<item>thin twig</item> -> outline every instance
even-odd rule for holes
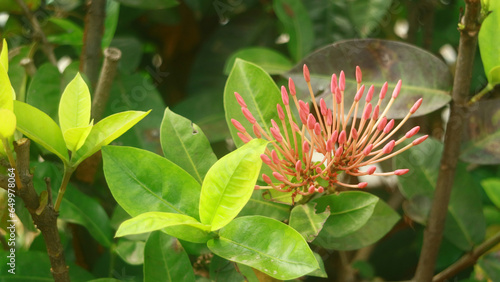
[[[453,100],[451,107],[450,118],[446,130],[443,153],[438,176],[434,198],[426,228],[424,232],[424,240],[420,257],[415,276],[415,281],[431,281],[433,276],[435,264],[442,239],[451,191],[455,174],[455,170],[458,160],[463,127],[466,120],[468,98],[471,80],[474,59],[477,43],[477,37],[480,25],[478,21],[480,9],[480,0],[466,0],[466,8],[461,31],[458,55],[452,96]]]
[[[31,12],[23,0],[16,0],[17,4],[20,6],[23,11],[23,12],[30,22],[34,30],[34,35],[41,40],[42,44],[42,49],[51,64],[55,66],[57,64],[57,60],[54,54],[52,45],[49,43],[37,19]]]
[[[121,57],[121,51],[116,48],[110,47],[105,50],[104,53],[105,58],[99,79],[94,96],[92,107],[92,117],[96,123],[101,119],[105,109],[109,96],[114,78],[116,74],[117,66],[118,62]]]
[[[26,72],[29,75],[27,76],[33,77],[37,70],[35,65],[32,59],[30,58],[24,58],[20,61],[20,65],[24,67]]]
[[[104,33],[105,7],[106,0],[90,0],[89,8],[85,20],[85,27],[83,41],[83,47],[81,55],[82,68],[82,72],[86,74],[90,81],[93,90],[95,89],[98,77],[101,58],[101,47],[102,37]]]
[[[456,262],[438,274],[434,276],[433,280],[434,282],[443,281],[448,278],[450,278],[457,274],[466,268],[471,266],[475,264],[478,259],[486,252],[500,243],[500,232],[499,232],[477,247],[471,252],[464,255]]]

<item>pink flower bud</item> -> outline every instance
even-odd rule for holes
[[[362,182],[357,185],[359,189],[360,188],[366,188],[368,184],[367,182]]]
[[[305,115],[309,114],[309,107],[308,103],[306,103],[301,100],[298,101],[299,106],[299,110],[303,111],[307,114]]]
[[[287,105],[289,105],[289,99],[288,94],[285,87],[283,86],[281,86],[281,92],[283,104],[286,106]]]
[[[314,133],[319,136],[321,136],[321,128],[319,123],[316,123],[314,126]]]
[[[368,156],[371,152],[373,148],[373,144],[369,144],[368,147],[367,145],[363,151],[363,155]]]
[[[341,104],[342,100],[342,94],[339,87],[338,89],[337,87],[336,96],[335,94],[335,99],[337,103],[337,104]]]
[[[277,142],[282,142],[283,139],[280,133],[276,128],[272,127],[270,130],[273,136]]]
[[[342,155],[343,151],[343,147],[341,146],[336,150],[335,155],[335,157],[338,158]]]
[[[367,104],[367,105],[363,113],[362,117],[364,120],[368,120],[370,117],[371,112],[372,110],[372,106],[371,104]]]
[[[336,74],[332,74],[331,83],[331,93],[334,94],[335,94],[338,86],[337,85],[337,79]]]
[[[379,97],[380,100],[384,99],[388,89],[388,84],[389,83],[385,82],[382,87],[381,90]]]
[[[283,182],[287,179],[284,176],[277,172],[274,172],[272,173],[275,178],[279,181]]]
[[[406,139],[407,138],[410,138],[416,134],[416,132],[417,134],[420,128],[419,126],[416,126],[413,128],[405,134]]]
[[[308,153],[310,149],[310,147],[307,141],[304,141],[302,145],[303,153]]]
[[[399,170],[395,170],[394,173],[394,174],[399,176],[402,175],[403,175],[409,172],[409,169],[397,169]]]
[[[332,146],[334,146],[332,141],[330,138],[326,143],[326,149],[329,153],[330,152],[332,151],[334,147]]]
[[[371,166],[367,171],[368,175],[372,175],[376,170],[376,166]]]
[[[340,72],[339,81],[339,87],[340,91],[344,91],[345,89],[345,75],[343,71]]]
[[[376,106],[373,112],[372,118],[373,120],[377,120],[379,116],[379,105],[376,105]]]
[[[288,84],[290,92],[291,95],[294,96],[296,95],[296,91],[294,82],[293,82],[292,78],[289,78]]]
[[[423,136],[414,140],[412,143],[413,145],[417,145],[421,143],[427,139],[428,137],[428,135],[424,135],[426,136]]]
[[[321,114],[324,116],[326,116],[328,108],[327,107],[325,102],[323,98],[321,98],[320,101],[320,106]]]
[[[387,125],[385,127],[383,132],[386,134],[388,134],[392,129],[394,125],[394,119],[391,119]]]
[[[260,186],[259,185],[255,185],[254,188],[254,190],[260,190]]]
[[[292,122],[292,126],[295,131],[300,132],[301,131],[297,124],[294,122]]]
[[[267,155],[263,154],[260,155],[260,156],[263,162],[268,165],[271,165],[271,161]]]
[[[338,132],[336,129],[332,134],[330,138],[330,139],[334,145],[337,141],[338,133]]]
[[[402,80],[399,80],[394,90],[393,89],[392,98],[396,99],[399,94],[401,89],[402,84]]]
[[[236,96],[237,101],[241,107],[247,108],[247,106],[245,102],[239,93],[235,92],[234,91],[235,98]]]
[[[352,128],[351,131],[351,135],[354,140],[356,140],[358,137],[358,133],[356,129],[354,128]]]
[[[320,187],[322,186],[318,187],[316,191],[319,193],[323,193],[324,191],[324,187]]]
[[[307,124],[308,128],[312,130],[314,129],[314,124],[315,126],[316,121],[313,115],[311,114],[309,114],[307,120]]]
[[[308,189],[308,193],[311,194],[313,194],[315,192],[315,188],[314,185],[311,185]]]
[[[238,137],[245,143],[248,143],[251,139],[243,134],[239,132],[237,132]]]
[[[315,167],[317,168],[315,169],[317,174],[320,174],[322,171],[323,170],[319,167]]]
[[[270,177],[265,174],[262,174],[262,177],[265,183],[266,182],[267,184],[271,184],[272,182],[270,178]]]
[[[395,142],[396,141],[392,140],[383,147],[382,152],[383,154],[387,154],[391,153],[395,146]]]
[[[279,127],[277,123],[272,119],[271,118],[271,123],[273,128],[277,129],[279,132]]]
[[[365,100],[367,102],[365,103],[369,103],[372,100],[374,92],[374,87],[372,84],[369,89]]]
[[[253,128],[253,131],[257,138],[261,138],[261,134],[256,124],[254,124],[252,128]]]
[[[383,117],[379,123],[377,129],[378,131],[382,131],[385,127],[387,123],[387,118],[385,117]]]
[[[306,82],[310,82],[310,75],[307,65],[304,64],[303,68],[303,72],[304,78]]]
[[[299,112],[299,116],[301,120],[302,124],[306,125],[307,123],[307,116],[308,114],[300,109]],[[298,131],[300,131],[299,129]]]
[[[277,109],[278,115],[280,120],[284,120],[285,116],[283,109],[280,104],[277,104]]]
[[[420,100],[417,100],[410,110],[410,113],[413,114],[416,112],[422,103],[422,98],[418,99]]]
[[[280,165],[280,162],[277,152],[274,150],[271,151],[271,156],[273,161],[276,165]]]
[[[298,160],[295,165],[295,169],[298,173],[299,172],[302,170],[302,162],[299,160]]]
[[[358,84],[360,84],[362,80],[362,73],[360,68],[358,67],[360,66],[356,66],[356,80]]]
[[[343,130],[342,130],[338,138],[338,143],[342,145],[343,144],[346,142],[346,132]]]
[[[246,131],[246,130],[237,120],[233,119],[231,119],[231,122],[236,129],[242,133],[245,133]]]
[[[256,122],[255,118],[253,116],[250,111],[245,107],[243,107],[241,108],[242,112],[246,118],[251,124],[255,124]]]
[[[330,109],[328,109],[327,112],[327,119],[326,121],[327,125],[331,126],[333,122],[333,120],[332,113]]]
[[[355,96],[354,101],[357,102],[361,99],[364,92],[365,87],[363,84],[358,91]]]

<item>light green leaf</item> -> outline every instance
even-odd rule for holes
[[[247,216],[237,218],[220,230],[219,234],[219,238],[210,240],[207,244],[210,250],[217,255],[232,261],[250,266],[261,271],[270,276],[282,280],[290,280],[307,274],[319,268],[318,262],[316,260],[313,253],[304,239],[299,233],[289,226],[283,223],[273,219],[261,216]]]
[[[193,268],[186,252],[183,248],[179,246],[179,242],[175,238],[161,232],[156,231],[151,233],[146,243],[146,246],[144,250],[144,282],[155,282],[159,281],[174,282],[180,281],[187,282],[194,282],[195,278]]]
[[[260,156],[264,151],[268,142],[261,139],[253,139],[247,144],[225,156],[215,163],[208,172],[202,185],[200,201],[200,216],[201,222],[208,225],[212,225],[212,230],[216,230],[221,228],[230,222],[242,209],[251,197],[262,163]]]
[[[289,58],[286,57],[282,54],[274,50],[268,48],[262,47],[250,47],[241,49],[234,53],[229,58],[226,62],[224,69],[225,75],[230,73],[237,58],[253,63],[259,66],[271,75],[277,74],[281,74],[287,71],[293,67],[293,65]]]
[[[67,147],[70,151],[75,152],[82,147],[88,136],[93,126],[93,121],[91,121],[91,124],[87,126],[68,129],[63,134],[64,139]]]
[[[252,215],[260,215],[269,217],[275,219],[279,221],[283,221],[289,218],[290,214],[290,206],[283,204],[273,202],[269,200],[264,199],[263,196],[264,190],[260,189],[254,191],[250,199],[242,210],[239,214],[239,216]],[[290,195],[287,196],[290,198]]]
[[[488,179],[486,179],[481,182],[481,184],[489,198],[499,209],[500,207],[500,179],[492,178]]]
[[[15,97],[14,91],[10,82],[7,72],[3,66],[4,65],[0,65],[0,108],[4,108],[6,109],[13,110],[13,97]]]
[[[498,36],[498,28],[500,25],[500,1],[489,1],[489,9],[491,12],[482,23],[478,37],[478,42],[485,73],[487,76],[488,82],[493,85],[500,83],[499,76],[495,75],[494,69],[500,66],[500,57],[498,54],[498,46],[500,46],[500,39]]]
[[[162,229],[167,227],[181,225],[186,225],[194,227],[204,231],[209,231],[210,227],[199,222],[194,218],[183,214],[159,212],[146,212],[123,222],[117,230],[115,237],[145,233]]]
[[[0,139],[8,138],[12,136],[14,134],[16,127],[16,117],[12,111],[4,108],[0,108],[0,119],[2,122],[0,125]]]
[[[61,97],[59,105],[59,122],[61,130],[64,134],[69,129],[88,126],[90,120],[91,108],[91,99],[88,87],[79,72],[75,77],[66,87]]]
[[[315,207],[317,203],[309,203],[302,205],[298,205],[293,208],[291,212],[290,217],[289,225],[300,233],[308,242],[312,242],[323,228],[323,226],[330,215],[330,210],[328,206],[323,213],[317,213]]]
[[[29,138],[41,145],[46,149],[55,154],[64,162],[68,162],[68,154],[64,140],[59,126],[46,114],[34,107],[25,103],[17,101],[14,101],[14,112],[17,118],[17,129]]]
[[[72,158],[74,167],[75,166],[101,149],[101,147],[107,145],[120,136],[146,116],[150,111],[146,112],[138,111],[126,111],[109,116],[103,119],[94,125],[83,146],[76,152]]]
[[[201,184],[210,167],[218,160],[211,148],[209,141],[198,126],[187,119],[174,113],[168,107],[165,111],[161,127],[160,138],[164,156],[171,161],[178,165],[189,173]]]
[[[1,52],[0,53],[0,63],[3,67],[6,72],[8,72],[9,68],[8,49],[8,45],[6,40],[4,39],[3,39]]]

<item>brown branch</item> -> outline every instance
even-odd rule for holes
[[[475,264],[478,259],[486,252],[500,243],[500,232],[499,232],[477,247],[472,251],[468,253],[463,256],[456,262],[438,274],[434,276],[432,281],[435,282],[443,281],[457,274],[466,268],[471,266]]]
[[[467,117],[467,105],[472,73],[474,58],[477,42],[477,36],[479,31],[480,25],[478,21],[480,10],[480,0],[466,0],[466,6],[460,38],[458,55],[452,97],[453,99],[451,107],[450,118],[447,125],[444,143],[444,148],[439,171],[434,198],[426,228],[424,232],[424,240],[420,257],[415,276],[415,281],[431,281],[433,276],[435,264],[442,239],[446,216],[457,163],[460,150],[460,143],[463,127]]]
[[[105,11],[106,0],[89,0],[89,9],[85,19],[85,27],[83,41],[83,46],[81,56],[82,68],[82,72],[86,74],[90,81],[92,89],[95,89],[97,83],[99,72],[101,57],[101,44],[104,31]]]
[[[35,225],[41,232],[44,239],[51,264],[51,270],[54,280],[58,282],[63,282],[70,281],[69,276],[68,268],[65,261],[64,251],[61,242],[57,226],[57,220],[58,214],[50,204],[47,204],[39,215],[36,212],[39,206],[39,197],[34,188],[32,180],[32,176],[29,169],[29,164],[30,156],[29,149],[30,143],[29,139],[23,138],[16,142],[14,146],[17,156],[17,162],[18,172],[24,188],[16,190],[16,194],[21,197],[32,218]]]
[[[21,8],[23,12],[30,22],[34,30],[34,36],[39,39],[42,43],[42,50],[45,54],[52,65],[57,65],[57,60],[54,54],[52,45],[48,41],[37,19],[31,12],[29,8],[28,8],[23,0],[16,0],[17,3]]]
[[[121,57],[121,52],[118,48],[109,47],[104,52],[105,58],[99,79],[94,96],[92,107],[92,117],[96,123],[101,119],[105,109],[109,96],[114,78],[116,74],[117,66],[118,62]]]

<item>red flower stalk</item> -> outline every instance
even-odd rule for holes
[[[344,113],[344,104],[345,76],[343,70],[338,77],[333,73],[331,83],[332,104],[330,109],[322,98],[318,105],[314,96],[310,82],[309,69],[304,64],[303,73],[310,93],[313,110],[319,120],[310,112],[308,103],[297,99],[293,79],[289,79],[289,90],[301,121],[301,127],[295,123],[290,106],[289,94],[284,86],[280,87],[284,108],[278,103],[277,108],[279,122],[271,120],[272,126],[267,132],[258,124],[241,96],[235,92],[236,98],[245,117],[253,126],[254,138],[237,120],[231,120],[236,129],[241,140],[245,143],[256,137],[269,140],[274,148],[261,155],[262,161],[272,169],[272,176],[278,181],[273,181],[270,176],[263,174],[263,180],[270,186],[256,186],[256,189],[273,189],[283,192],[292,192],[292,200],[298,195],[310,195],[316,192],[323,193],[326,188],[334,190],[336,185],[352,188],[365,188],[367,183],[350,184],[339,182],[338,175],[342,172],[353,176],[374,175],[404,175],[409,169],[398,169],[391,172],[377,173],[374,165],[361,172],[360,168],[386,160],[424,141],[428,136],[419,137],[406,146],[394,152],[394,147],[419,132],[419,126],[415,127],[397,140],[389,140],[421,105],[422,98],[416,102],[402,121],[394,128],[395,124],[394,120],[387,121],[386,115],[400,91],[403,81],[399,80],[386,107],[382,111],[381,104],[388,90],[387,82],[383,85],[377,102],[372,104],[374,89],[373,85],[368,89],[363,107],[361,100],[366,88],[361,84],[362,74],[358,66],[356,70],[357,91],[354,101],[346,115]],[[361,118],[357,119],[358,111],[362,113]]]

